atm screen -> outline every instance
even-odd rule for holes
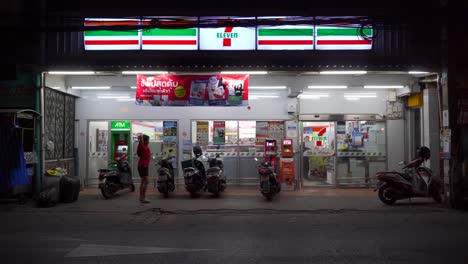
[[[283,145],[292,145],[292,141],[290,140],[284,140],[283,143]]]
[[[274,147],[275,146],[274,142],[266,142],[266,146],[269,147]]]
[[[128,148],[127,145],[119,145],[117,151],[119,153],[127,153]]]

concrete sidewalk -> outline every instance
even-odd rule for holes
[[[262,209],[266,210],[316,212],[341,212],[345,211],[370,212],[409,212],[426,211],[431,210],[440,211],[449,210],[442,204],[438,204],[428,198],[417,198],[399,201],[393,206],[384,205],[378,198],[376,193],[371,189],[349,189],[323,188],[306,188],[296,191],[283,191],[271,201],[267,201],[260,193],[257,187],[230,187],[217,199],[207,192],[196,198],[191,198],[182,185],[178,186],[177,190],[171,194],[169,198],[165,198],[152,187],[149,188],[147,198],[152,202],[148,204],[141,204],[138,200],[138,185],[136,190],[133,194],[127,190],[120,191],[112,199],[104,200],[98,188],[89,188],[81,191],[77,202],[71,203],[61,203],[53,207],[45,208],[36,208],[33,200],[22,206],[14,202],[0,204],[0,211],[23,212],[87,212],[134,213],[152,209],[177,212],[210,212],[222,210],[236,210],[245,211]]]

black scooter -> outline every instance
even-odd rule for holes
[[[195,157],[189,160],[182,161],[181,163],[184,173],[184,178],[185,186],[186,190],[190,193],[191,197],[196,197],[198,193],[207,189],[207,185],[206,172],[204,166],[202,162],[198,160],[202,155],[202,149],[198,146],[194,146],[193,150]]]
[[[175,157],[171,156],[172,157],[160,157],[159,161],[157,163],[158,167],[159,166],[157,179],[156,180],[156,185],[159,192],[163,194],[166,199],[169,195],[169,192],[173,192],[175,189],[174,173],[174,169],[172,163]]]
[[[99,183],[99,187],[104,198],[107,199],[111,198],[117,191],[124,189],[129,188],[131,192],[135,192],[135,187],[133,183],[131,169],[127,160],[127,155],[118,158],[110,164],[111,169],[99,169],[99,180],[102,183]]]
[[[224,167],[223,163],[221,159],[219,159],[222,155],[222,153],[216,153],[214,158],[210,158],[208,159],[209,167],[207,171],[207,186],[208,192],[212,193],[214,196],[218,197],[221,191],[222,193],[226,188],[226,178],[224,175]]]

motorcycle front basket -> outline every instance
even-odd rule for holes
[[[195,167],[194,160],[192,159],[189,160],[181,161],[181,164],[183,169],[190,168],[190,167],[193,168]]]

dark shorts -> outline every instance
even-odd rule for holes
[[[149,176],[148,174],[149,172],[149,168],[147,167],[138,167],[139,176],[141,177],[148,176]]]

